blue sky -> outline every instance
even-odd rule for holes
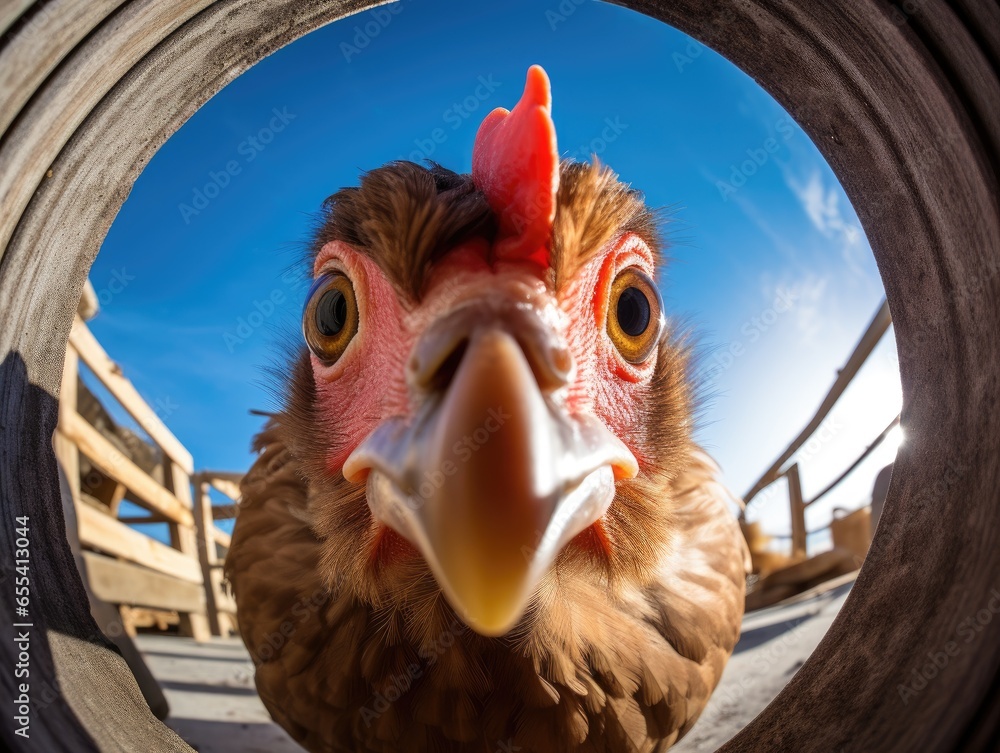
[[[528,65],[542,63],[552,80],[554,117],[562,154],[586,160],[593,152],[644,193],[650,206],[670,208],[671,263],[662,284],[667,310],[698,334],[707,399],[698,438],[718,460],[736,493],[744,492],[809,418],[882,299],[882,286],[863,231],[840,185],[813,144],[774,100],[728,61],[673,28],[625,9],[594,2],[511,2],[488,8],[451,0],[406,0],[329,25],[278,51],[235,79],[192,117],[152,158],[115,221],[90,274],[104,306],[90,326],[104,346],[192,453],[199,468],[245,470],[252,461],[249,441],[262,422],[247,411],[275,408],[265,368],[282,359],[282,342],[295,335],[306,285],[298,265],[316,211],[325,197],[388,160],[431,158],[452,169],[467,173],[477,126],[488,110],[517,102]],[[867,445],[899,410],[898,368],[891,334],[881,345],[836,414],[832,428],[802,463],[806,494],[818,490]],[[827,523],[831,506],[858,507],[889,449],[867,462],[848,486],[810,512],[809,527]],[[770,531],[788,531],[786,496],[777,488],[756,509]]]

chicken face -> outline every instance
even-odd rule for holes
[[[485,635],[503,634],[516,622],[535,587],[565,545],[603,519],[614,496],[616,481],[637,476],[639,459],[651,458],[643,406],[655,370],[663,316],[654,283],[654,257],[647,242],[630,232],[601,247],[559,290],[546,285],[533,264],[513,261],[490,264],[487,245],[474,240],[447,251],[430,276],[420,300],[407,305],[374,261],[340,241],[325,244],[314,264],[317,283],[306,308],[303,327],[309,343],[318,407],[336,421],[326,465],[331,476],[341,471],[348,482],[364,483],[372,519],[409,541],[426,561],[452,606],[467,624]],[[346,422],[342,406],[352,406]]]

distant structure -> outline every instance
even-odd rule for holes
[[[875,482],[870,505],[864,505],[854,510],[835,509],[833,518],[827,526],[811,531],[806,530],[805,509],[825,496],[842,482],[878,447],[899,423],[900,416],[896,416],[847,469],[811,499],[804,500],[799,465],[794,460],[796,453],[816,432],[888,329],[891,319],[887,303],[884,299],[875,315],[814,415],[799,434],[745,495],[745,506],[740,515],[740,521],[751,552],[753,571],[748,582],[747,611],[774,604],[833,578],[848,576],[859,569],[865,558],[888,491],[891,465],[881,470]],[[791,517],[790,552],[776,551],[771,544],[776,537],[764,535],[758,523],[747,523],[745,512],[760,492],[780,479],[787,481]],[[826,529],[830,528],[833,549],[810,556],[807,551],[808,536]]]

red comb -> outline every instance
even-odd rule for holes
[[[559,177],[555,127],[551,117],[551,96],[549,80],[542,67],[535,65],[529,68],[523,95],[512,111],[497,107],[483,120],[476,137],[472,163],[473,182],[485,195],[500,221],[500,234],[495,249],[496,259],[534,261],[544,267],[548,267],[548,243],[552,228]]]

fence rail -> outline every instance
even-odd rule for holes
[[[741,521],[745,520],[746,511],[759,493],[782,478],[786,479],[790,504],[791,531],[790,536],[777,536],[773,538],[791,538],[791,554],[793,558],[805,557],[807,548],[807,536],[831,527],[832,523],[811,532],[806,530],[805,510],[825,496],[849,476],[885,439],[893,428],[899,424],[900,416],[896,416],[847,469],[810,500],[804,499],[798,462],[789,463],[798,451],[817,431],[887,331],[892,321],[887,303],[884,299],[843,368],[838,371],[836,379],[814,415],[798,435],[754,484],[744,497],[745,504],[740,513]]]

